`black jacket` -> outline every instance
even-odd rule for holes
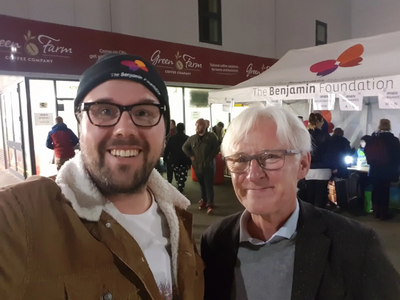
[[[181,133],[176,133],[176,134],[169,137],[168,141],[164,150],[164,161],[169,161],[171,164],[176,165],[190,165],[191,161],[185,154],[182,150],[182,147],[188,138],[187,134]]]
[[[347,178],[348,176],[347,164],[345,162],[345,156],[352,156],[354,153],[350,146],[350,142],[344,137],[340,136],[332,136],[329,147],[330,147],[329,152],[331,156],[332,160],[332,169],[338,170],[337,177],[343,178]]]
[[[330,147],[331,137],[327,132],[317,128],[315,129],[308,129],[312,139],[313,147],[311,154],[311,164],[310,168],[313,169],[333,168]]]
[[[353,220],[337,215],[325,210],[316,208],[310,204],[300,201],[300,212],[297,228],[293,283],[291,300],[400,300],[400,276],[391,264],[382,247],[375,232]],[[230,300],[235,267],[239,244],[239,233],[241,212],[240,212],[217,221],[203,233],[201,243],[201,252],[206,268],[204,272],[205,278],[205,300]]]
[[[206,132],[202,139],[198,134],[196,134],[188,138],[182,148],[185,154],[189,157],[194,156],[194,160],[192,163],[193,168],[196,174],[200,174],[207,170],[209,171],[214,169],[213,161],[215,157],[216,157],[220,150],[220,145],[214,133],[210,132]]]
[[[367,162],[370,166],[369,176],[373,178],[379,178],[385,180],[393,181],[397,181],[399,177],[400,171],[399,169],[400,165],[400,145],[399,140],[390,132],[385,131],[379,132],[373,134],[365,147],[365,151]]]

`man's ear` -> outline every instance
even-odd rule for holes
[[[298,180],[305,178],[310,168],[311,160],[311,156],[309,152],[308,152],[301,155],[299,167],[298,174]]]

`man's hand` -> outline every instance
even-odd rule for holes
[[[194,156],[190,156],[191,161],[193,162],[195,159],[195,157]]]

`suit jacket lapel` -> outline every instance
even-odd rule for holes
[[[297,230],[294,269],[294,273],[292,291],[292,300],[304,300],[315,299],[317,293],[327,259],[330,246],[330,240],[324,234],[327,228],[326,224],[322,218],[319,211],[315,209],[312,205],[300,201],[300,212]]]

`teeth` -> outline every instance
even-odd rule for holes
[[[118,157],[134,157],[138,155],[139,153],[139,151],[135,149],[136,150],[116,150],[114,149],[110,151],[111,153],[111,155]]]

